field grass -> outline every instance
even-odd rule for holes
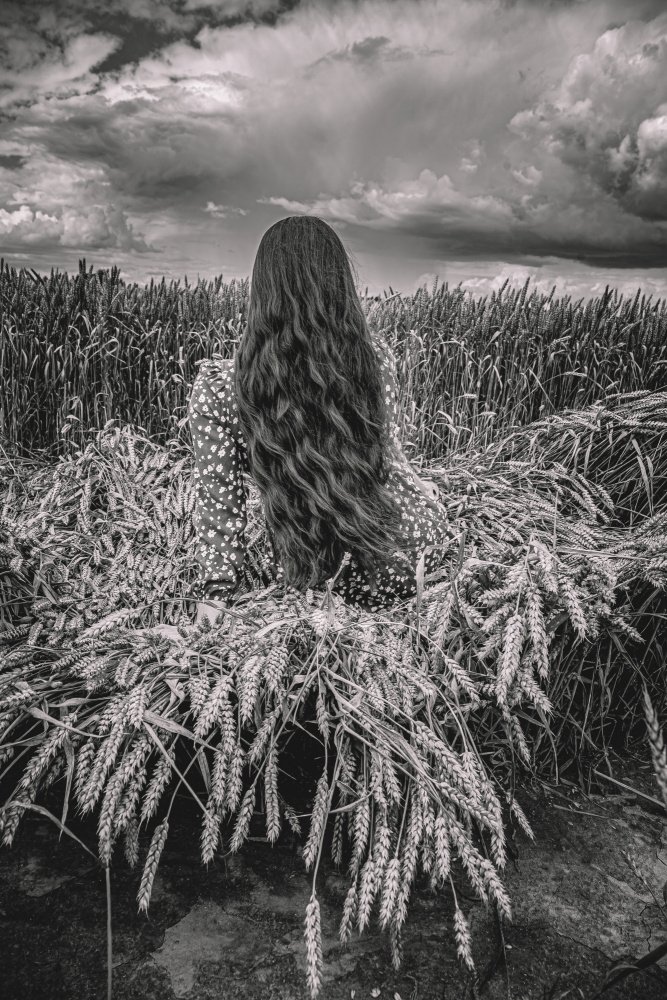
[[[511,907],[502,883],[508,826],[528,826],[515,791],[520,776],[569,776],[589,788],[592,774],[644,737],[644,690],[651,708],[652,744],[667,781],[657,719],[666,715],[664,594],[667,587],[667,417],[665,312],[611,297],[591,309],[515,292],[480,306],[457,291],[367,303],[370,323],[381,325],[400,357],[403,430],[423,452],[425,472],[438,483],[454,535],[435,574],[418,573],[416,596],[379,615],[346,606],[328,587],[303,595],[275,586],[257,491],[248,480],[248,560],[236,602],[213,624],[193,625],[193,456],[185,428],[168,411],[169,400],[186,399],[190,366],[169,392],[151,351],[157,342],[161,366],[183,337],[189,366],[207,350],[233,347],[233,338],[212,342],[189,326],[211,306],[214,289],[128,291],[82,272],[69,284],[54,276],[49,307],[71,323],[63,334],[25,334],[42,322],[36,305],[21,334],[3,324],[2,363],[21,404],[0,451],[0,783],[6,792],[0,825],[3,843],[11,844],[25,810],[59,799],[57,822],[74,812],[97,816],[98,854],[103,865],[126,863],[142,863],[137,902],[147,908],[176,793],[187,788],[202,816],[202,860],[240,848],[258,817],[272,843],[286,827],[302,832],[303,857],[314,881],[305,924],[311,993],[318,992],[321,972],[317,878],[323,849],[349,873],[350,884],[340,926],[343,941],[375,917],[389,933],[393,960],[399,964],[410,890],[418,876],[455,895],[464,880],[506,920]],[[247,287],[235,286],[220,296],[219,329],[238,335]],[[103,320],[122,304],[128,323],[125,341],[102,358]],[[50,289],[4,269],[3,290],[14,287],[16,303],[38,302]],[[461,960],[470,965],[469,929],[457,903],[454,935]],[[82,421],[64,435],[68,386],[78,389]],[[77,356],[73,330],[105,287],[105,305],[96,304]],[[137,332],[133,302],[145,307],[146,338]],[[36,365],[44,350],[55,364],[39,382]],[[110,390],[126,373],[126,410]],[[130,369],[145,386],[131,400]],[[40,411],[25,386],[45,391]],[[569,365],[587,366],[585,379],[566,374]],[[141,415],[154,421],[143,433],[136,429]],[[14,439],[31,426],[30,444]]]
[[[447,460],[452,453],[489,444],[507,431],[566,408],[581,409],[609,393],[667,389],[667,304],[636,296],[628,301],[609,288],[603,296],[585,304],[528,292],[528,281],[522,290],[502,290],[478,301],[459,288],[422,289],[413,296],[362,300],[371,326],[383,330],[397,357],[402,408],[400,422],[407,453],[431,462]],[[0,398],[0,435],[26,454],[47,449],[55,456],[69,452],[68,440],[82,448],[89,432],[101,430],[110,419],[134,425],[160,444],[175,436],[187,444],[186,407],[197,361],[216,352],[230,358],[246,321],[249,281],[201,281],[195,286],[151,282],[145,289],[122,282],[116,269],[94,273],[81,261],[78,275],[56,274],[45,280],[27,269],[16,270],[0,262],[0,378],[5,391]]]

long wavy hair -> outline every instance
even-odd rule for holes
[[[275,557],[283,567],[285,582],[303,592],[335,575],[347,550],[354,556],[367,578],[371,593],[375,593],[378,567],[408,548],[398,504],[386,485],[390,471],[385,386],[351,270],[349,258],[337,233],[321,219],[311,216],[291,216],[272,225],[262,237],[253,267],[247,324],[235,353],[234,374],[240,427],[247,445],[250,470],[262,498],[267,526]]]

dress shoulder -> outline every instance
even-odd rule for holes
[[[192,391],[192,398],[195,399],[204,392],[207,397],[215,399],[226,404],[232,404],[233,374],[232,367],[233,363],[232,359],[226,359],[219,355],[213,355],[213,357],[202,359],[195,364],[199,369],[194,381]]]
[[[227,359],[219,354],[215,354],[210,358],[201,359],[194,364],[198,368],[197,379],[204,377],[209,381],[228,381],[230,375],[232,371],[233,359]]]
[[[371,340],[375,349],[383,355],[388,353],[393,354],[393,352],[384,334],[375,329],[370,329]]]

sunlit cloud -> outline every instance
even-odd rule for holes
[[[231,207],[223,205],[216,205],[210,200],[203,209],[203,210],[215,218],[225,218],[230,211],[242,215],[248,214],[246,210],[236,207]]]
[[[134,235],[132,227],[121,209],[93,207],[81,212],[71,208],[62,209],[57,215],[50,215],[39,210],[33,211],[26,204],[13,211],[0,210],[0,234],[5,248],[10,249],[24,245],[39,245],[43,247],[89,249],[115,249],[145,253],[149,249],[143,239]]]

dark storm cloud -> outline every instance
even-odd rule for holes
[[[3,68],[32,65],[59,52],[64,54],[68,41],[81,35],[110,37],[115,39],[114,50],[105,55],[94,67],[98,73],[112,72],[158,52],[165,46],[177,41],[189,41],[196,47],[196,35],[204,27],[231,27],[244,22],[275,25],[281,16],[298,6],[300,0],[222,0],[200,3],[195,0],[58,0],[58,4],[45,4],[43,0],[6,0],[0,7],[0,51]]]
[[[19,155],[13,155],[0,155],[0,168],[4,168],[8,170],[19,170],[25,163],[27,159]]]

